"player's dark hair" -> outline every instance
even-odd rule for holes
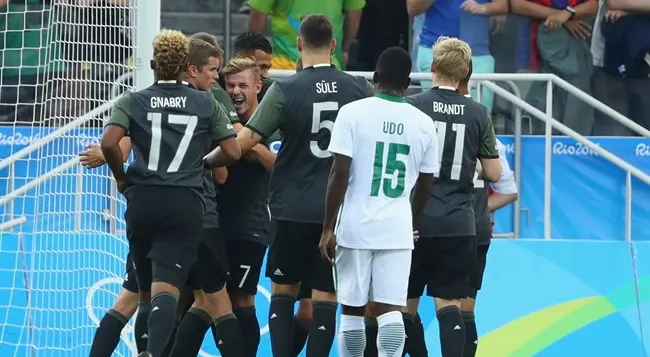
[[[473,67],[472,60],[470,60],[469,65],[467,76],[459,83],[462,84],[468,84],[470,80],[473,73]]]
[[[397,91],[401,92],[409,86],[410,82],[410,75],[412,63],[411,57],[407,51],[400,47],[396,46],[385,49],[379,56],[373,78],[374,83],[381,89]]]
[[[189,40],[182,32],[174,30],[163,30],[154,37],[153,44],[153,67],[156,80],[174,80],[179,79],[182,73],[186,70],[189,50]]]
[[[210,57],[214,57],[219,58],[219,51],[213,46],[209,43],[203,40],[196,38],[191,38],[190,41],[188,59],[188,65],[195,65],[198,69],[202,67],[208,63]]]
[[[313,49],[329,48],[333,39],[333,26],[330,20],[325,15],[319,14],[312,14],[303,18],[300,25],[299,34],[303,41],[305,47]]]
[[[299,72],[303,70],[303,66],[302,59],[303,58],[299,57],[298,58],[296,61],[296,72]]]
[[[272,48],[271,44],[267,38],[261,35],[257,34],[250,33],[246,33],[237,37],[234,42],[234,57],[251,57],[256,50],[260,50],[268,54],[272,54]]]

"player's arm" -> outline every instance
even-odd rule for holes
[[[485,126],[480,141],[477,157],[480,161],[482,168],[482,178],[491,182],[495,182],[500,179],[502,171],[501,163],[499,159],[497,141],[492,122],[486,113]]]
[[[431,122],[430,131],[430,140],[429,145],[426,149],[424,156],[419,169],[419,175],[413,190],[411,202],[412,217],[414,226],[418,218],[424,209],[430,196],[430,191],[434,183],[434,176],[438,175],[439,171],[438,145],[436,131],[432,123]]]
[[[354,149],[351,117],[347,106],[343,106],[340,110],[335,121],[328,150],[333,154],[333,162],[330,174],[326,193],[325,206],[325,217],[323,227],[323,232],[333,232],[335,221],[344,198],[349,184],[350,172]]]
[[[84,166],[89,169],[97,168],[103,166],[106,162],[102,152],[100,146],[96,144],[89,144],[87,149],[79,153],[80,163]],[[130,137],[126,136],[120,140],[119,144],[122,152],[123,162],[126,162],[130,153],[132,147]]]
[[[343,42],[341,45],[342,52],[348,54],[352,44],[357,35],[363,9],[365,5],[365,0],[343,0],[343,9],[345,14],[344,21],[344,31]]]
[[[213,99],[212,101],[213,109],[212,124],[210,127],[212,140],[214,144],[218,144],[219,145],[217,149],[220,149],[222,153],[223,166],[236,162],[241,158],[242,153],[236,138],[236,134],[228,116],[222,106]]]
[[[103,156],[113,175],[117,182],[124,181],[126,177],[123,164],[125,160],[122,148],[120,144],[121,140],[125,137],[129,130],[130,126],[130,117],[131,95],[128,91],[116,102],[104,130],[101,140],[100,145]]]
[[[267,138],[277,131],[283,123],[284,115],[284,95],[276,83],[270,87],[259,106],[255,111],[252,118],[248,122],[246,126],[237,133],[237,141],[240,145],[242,154],[246,154],[256,145],[265,138]],[[221,148],[217,148],[204,157],[205,163],[210,167],[218,167],[227,165],[229,163],[224,163],[223,153]]]
[[[261,165],[268,171],[272,171],[276,158],[277,154],[273,152],[264,144],[260,143],[255,146],[251,149],[250,155],[253,156],[254,161],[259,163]],[[280,135],[276,132],[270,137],[265,141],[269,142],[273,142],[280,139]]]
[[[249,21],[249,32],[257,34],[262,34],[266,31],[267,23],[267,15],[270,14],[275,4],[275,0],[252,0],[249,2],[251,9]]]
[[[504,145],[497,140],[497,143],[499,147],[499,160],[501,161],[502,171],[503,171],[500,179],[491,185],[493,192],[488,199],[488,205],[491,212],[493,212],[513,202],[518,199],[518,192],[513,171],[512,171],[506,158],[506,149]]]

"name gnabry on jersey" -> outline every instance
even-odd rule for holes
[[[150,106],[152,109],[163,108],[186,108],[187,97],[150,97]]]

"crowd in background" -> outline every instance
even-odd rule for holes
[[[338,45],[332,60],[341,69],[372,71],[377,58],[385,48],[398,45],[411,50],[414,71],[429,72],[432,55],[431,48],[439,36],[457,37],[469,43],[473,50],[473,73],[501,73],[530,72],[553,73],[643,126],[650,129],[650,100],[645,99],[650,90],[650,2],[646,0],[308,0],[233,0],[233,10],[249,13],[248,31],[255,33],[270,33],[274,46],[272,69],[294,69],[298,53],[295,47],[296,25],[302,16],[311,13],[322,13],[330,17],[335,26]],[[0,0],[0,29],[5,30],[1,42],[0,123],[29,122],[51,119],[74,118],[97,106],[114,94],[113,81],[129,70],[130,48],[126,10],[111,6],[116,0],[83,0],[96,6],[91,7],[77,6],[66,12],[50,12],[51,4],[61,0],[24,0],[7,4],[7,0]],[[554,93],[553,116],[582,135],[631,135],[632,132],[579,98],[556,86]],[[483,87],[482,93],[472,93],[491,109],[497,132],[513,133],[513,105]],[[546,109],[546,82],[517,82],[525,100],[542,111]],[[543,121],[524,119],[524,133],[539,134],[544,132]],[[414,91],[431,85],[428,81],[414,82]],[[186,0],[200,5],[206,0]],[[129,0],[119,0],[123,6]]]

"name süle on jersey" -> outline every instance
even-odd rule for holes
[[[338,93],[338,87],[337,82],[330,82],[322,81],[316,83],[316,92],[319,94],[327,94]]]

